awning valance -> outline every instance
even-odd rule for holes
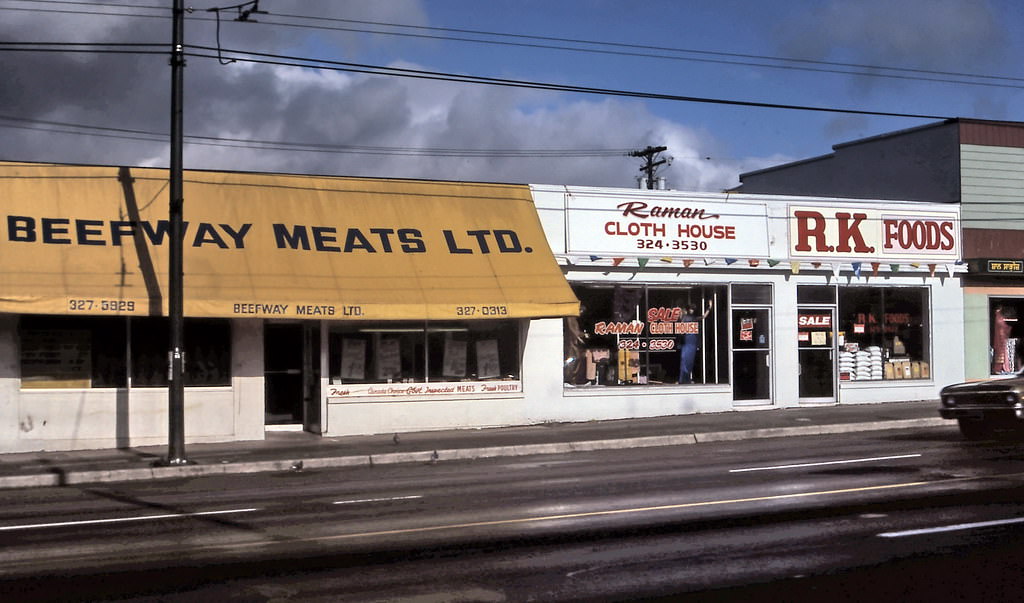
[[[578,314],[578,303],[550,252],[527,186],[514,185],[186,171],[184,181],[184,312],[192,317],[256,317],[353,320],[449,320],[562,316]],[[0,197],[4,214],[0,239],[0,312],[105,315],[167,315],[168,216],[168,172],[156,169],[0,163]]]

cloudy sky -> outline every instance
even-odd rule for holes
[[[641,3],[605,0],[260,0],[255,22],[237,22],[238,9],[221,10],[219,48],[215,8],[239,3],[193,0],[186,21],[185,120],[186,168],[632,187],[642,161],[625,153],[651,145],[667,145],[672,164],[660,172],[675,189],[713,191],[737,184],[740,172],[828,152],[834,144],[954,117],[1024,121],[1024,11],[1016,0],[650,0]],[[168,162],[171,0],[0,0],[0,160],[166,166]],[[443,81],[449,74],[620,92],[615,95]],[[682,97],[922,116],[885,116],[688,101]]]

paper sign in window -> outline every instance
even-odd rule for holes
[[[481,340],[476,342],[476,350],[478,377],[482,379],[487,378],[491,378],[500,376],[500,366],[497,340],[490,339],[488,340]]]
[[[360,339],[344,338],[342,341],[342,351],[341,358],[340,375],[342,379],[346,379],[361,380],[365,379],[366,349],[366,342]]]

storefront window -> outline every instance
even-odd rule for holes
[[[26,315],[21,318],[19,325],[21,382],[23,388],[82,388],[125,387],[127,379],[126,346],[126,320],[117,318]]]
[[[186,386],[219,386],[230,385],[230,325],[226,320],[206,319],[186,319],[184,325],[185,360],[183,377]],[[167,357],[170,325],[166,318],[138,318],[131,321],[131,371],[133,387],[166,387],[168,383],[168,368]]]
[[[331,328],[329,350],[331,384],[367,384],[510,380],[519,380],[521,367],[518,321],[469,321],[457,323],[383,323],[338,325]]]
[[[1022,369],[1022,344],[1024,344],[1024,325],[1020,324],[1019,318],[1024,317],[1024,298],[989,298],[989,314],[991,327],[990,338],[990,354],[991,374],[996,375],[1012,374]]]
[[[566,318],[564,332],[564,383],[570,386],[605,385],[728,384],[728,320],[726,287],[721,286],[681,285],[669,287],[646,286],[573,285],[573,289],[581,303],[581,316]]]
[[[122,318],[25,315],[19,324],[21,380],[21,388],[127,388],[130,373],[132,387],[167,386],[167,343],[169,328],[167,320],[159,318]],[[230,324],[224,320],[200,320],[186,319],[185,324],[186,365],[184,377],[186,386],[230,385]],[[132,333],[129,347],[129,329]]]
[[[930,379],[930,335],[928,290],[924,288],[904,287],[839,287],[839,340],[840,344],[839,367],[841,380]]]

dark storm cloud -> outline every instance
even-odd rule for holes
[[[701,137],[682,125],[655,118],[639,103],[478,86],[243,63],[220,65],[217,60],[191,57],[185,70],[185,127],[186,135],[241,139],[402,148],[587,149],[640,147],[667,142],[680,159],[666,174],[675,188],[713,190],[734,184],[735,166],[681,158],[700,155]],[[45,127],[29,120],[46,120],[165,133],[169,130],[170,74],[166,54],[147,56],[43,53],[0,53],[0,70],[6,81],[0,89],[0,113],[22,119],[18,122],[0,121],[1,128],[0,159],[165,166],[168,154],[166,141],[76,135],[36,129]],[[397,154],[304,152],[187,144],[185,167],[352,175],[620,186],[634,186],[639,161],[624,156],[608,158],[450,158]],[[425,12],[417,1],[357,2],[264,0],[260,6],[272,12],[257,23],[236,23],[225,13],[221,33],[222,46],[262,52],[367,62],[364,53],[390,57],[396,66],[424,67],[395,61],[417,42],[396,42],[345,32],[274,26],[280,15],[307,14],[381,22],[426,23]],[[0,18],[0,39],[15,41],[144,42],[169,43],[171,22],[166,11],[134,10],[134,14],[162,14],[165,18],[8,11]],[[215,27],[210,14],[197,9],[186,22],[186,41],[191,45],[215,46]]]

